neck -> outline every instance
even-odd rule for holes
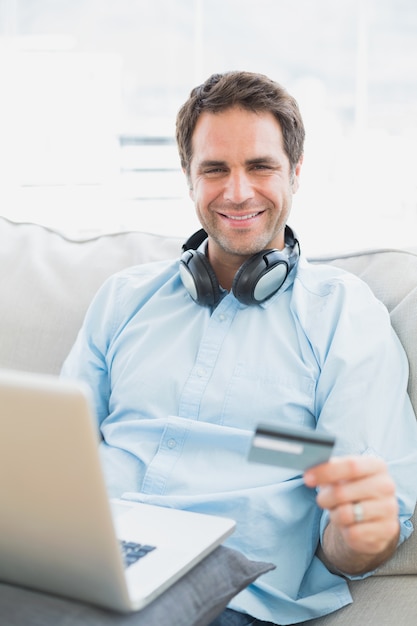
[[[233,281],[238,270],[248,257],[235,255],[228,255],[222,258],[212,254],[207,249],[206,253],[209,259],[211,267],[212,267],[216,275],[218,281],[221,286],[228,291],[230,291],[232,287]]]

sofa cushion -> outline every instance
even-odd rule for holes
[[[353,603],[335,612],[320,618],[305,622],[303,626],[410,626],[417,623],[417,609],[416,580],[414,576],[380,576],[352,582],[349,584],[352,595]]]
[[[88,240],[74,241],[40,225],[23,223],[15,223],[0,217],[0,287],[2,295],[0,303],[0,367],[55,374],[59,373],[61,366],[73,343],[87,308],[96,290],[108,276],[127,266],[150,261],[177,257],[181,251],[182,240],[138,232],[125,232],[101,236]]]
[[[153,602],[139,612],[123,615],[63,598],[0,583],[0,623],[9,626],[113,626],[207,626],[220,613],[234,596],[261,575],[275,568],[272,564],[252,561],[236,550],[220,546],[200,563]]]

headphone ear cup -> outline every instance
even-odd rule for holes
[[[216,306],[220,299],[221,295],[220,287],[216,276],[205,254],[195,250],[187,250],[182,256],[180,260],[180,267],[179,267],[181,279],[186,289],[193,300],[198,304],[202,306]]]
[[[236,298],[242,303],[247,305],[256,304],[263,302],[274,295],[280,288],[284,282],[289,272],[290,268],[287,256],[278,250],[272,249],[270,250],[265,250],[254,255],[242,264],[235,276],[232,287],[232,290]]]

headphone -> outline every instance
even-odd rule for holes
[[[283,251],[275,249],[269,249],[258,252],[245,261],[235,275],[232,286],[232,291],[235,296],[242,304],[249,305],[262,303],[278,292],[292,268],[297,264],[300,253],[299,243],[291,227],[285,226],[285,247]],[[208,238],[207,232],[202,229],[192,235],[182,246],[183,252],[180,262],[180,276],[184,286],[193,300],[201,306],[216,306],[222,297],[222,291],[214,271],[206,255],[196,249]]]

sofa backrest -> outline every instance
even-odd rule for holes
[[[357,275],[369,285],[377,298],[383,302],[389,311],[392,324],[407,354],[410,368],[409,388],[408,389],[415,413],[417,414],[417,254],[410,251],[394,250],[371,250],[348,254],[336,257],[315,258],[313,262],[327,263],[340,267]]]
[[[0,287],[2,296],[0,300],[0,367],[52,374],[57,374],[75,339],[90,301],[98,288],[108,276],[126,267],[144,262],[179,257],[183,240],[138,232],[127,232],[101,236],[86,240],[76,241],[69,239],[54,231],[36,224],[15,223],[0,217]]]
[[[101,236],[86,240],[71,240],[54,231],[36,224],[14,223],[0,216],[0,285],[2,296],[0,303],[0,367],[57,374],[60,370],[63,361],[74,341],[89,303],[98,288],[107,277],[125,267],[151,261],[179,257],[183,239],[131,231]],[[369,284],[375,294],[388,308],[395,329],[407,353],[410,366],[410,395],[417,414],[417,255],[410,252],[390,250],[373,250],[333,257],[316,258],[312,261],[334,264],[356,274]]]
[[[107,277],[125,267],[144,262],[178,257],[181,252],[182,239],[137,232],[129,232],[106,235],[83,241],[70,240],[55,232],[39,225],[15,223],[0,217],[0,288],[2,296],[0,300],[0,368],[5,368],[57,374],[74,341],[88,305],[97,289]],[[334,264],[359,276],[370,285],[375,294],[386,306],[390,313],[393,325],[407,353],[410,366],[409,394],[417,414],[417,255],[410,252],[390,250],[372,250],[336,257],[326,257],[312,261]],[[417,531],[398,551],[396,556],[380,570],[380,574],[411,573],[417,574]]]

